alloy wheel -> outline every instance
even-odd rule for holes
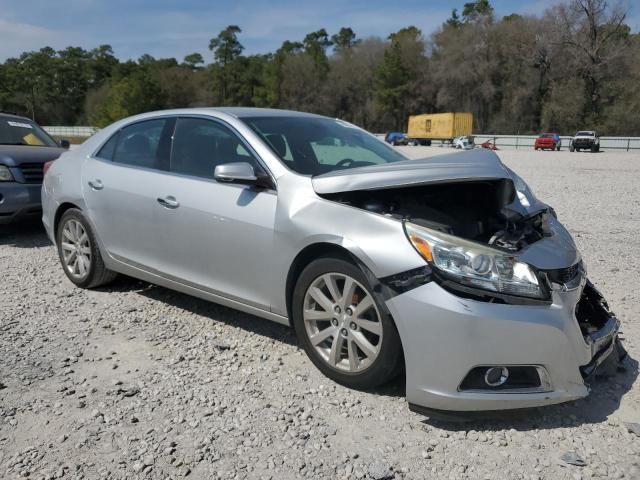
[[[62,258],[64,266],[72,277],[79,279],[85,278],[89,273],[91,262],[91,246],[88,234],[83,225],[71,217],[64,225],[62,232],[61,242]]]
[[[354,278],[341,273],[326,273],[315,279],[306,291],[303,304],[303,318],[307,337],[311,344],[327,364],[334,369],[351,373],[361,372],[369,367],[379,355],[383,336],[383,327],[378,309],[370,292]]]

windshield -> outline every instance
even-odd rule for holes
[[[594,136],[594,132],[590,131],[580,131],[575,135],[578,136]]]
[[[287,167],[303,175],[318,175],[336,170],[348,169],[377,164],[383,164],[408,160],[404,156],[372,135],[359,128],[340,120],[318,117],[278,117],[265,117],[243,118],[242,120],[260,135]]]
[[[56,143],[47,133],[34,123],[26,119],[9,117],[0,117],[0,145],[16,145],[39,146],[58,147]]]

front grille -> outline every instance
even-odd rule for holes
[[[22,174],[25,183],[36,183],[34,184],[42,183],[44,175],[43,170],[43,163],[25,163],[18,166]]]
[[[575,276],[581,275],[583,271],[583,265],[581,261],[567,268],[552,270],[547,270],[546,273],[549,280],[554,283],[561,284],[568,284],[577,277]]]

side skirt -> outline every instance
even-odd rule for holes
[[[177,280],[167,278],[159,274],[153,273],[138,267],[133,266],[111,256],[108,268],[122,274],[126,275],[183,293],[241,311],[263,318],[270,320],[283,325],[290,326],[289,318],[258,307],[245,304],[237,300],[231,299],[221,295],[194,285],[188,285]]]

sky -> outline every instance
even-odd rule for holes
[[[306,33],[325,27],[331,36],[343,26],[350,26],[360,38],[375,36],[385,37],[403,27],[415,24],[427,36],[437,29],[449,16],[453,8],[460,10],[466,0],[453,1],[407,0],[398,1],[364,0],[235,0],[0,0],[0,61],[45,46],[61,49],[71,45],[90,49],[103,44],[111,44],[117,57],[123,59],[136,59],[147,52],[157,58],[175,57],[180,60],[189,53],[200,52],[209,63],[212,56],[208,49],[209,40],[230,24],[240,25],[242,32],[238,38],[245,47],[245,54],[266,53],[276,50],[284,40],[302,40]],[[560,0],[491,0],[498,16],[514,13],[524,14],[539,14]],[[628,5],[634,5],[630,11],[628,23],[636,33],[640,26],[640,7],[638,0],[625,0]]]

